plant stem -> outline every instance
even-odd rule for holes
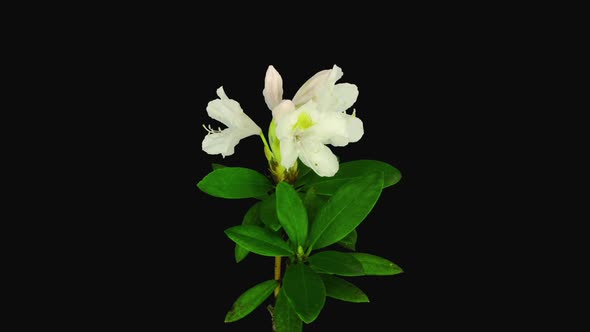
[[[268,144],[263,132],[261,130],[260,135],[260,136],[264,145],[264,150],[265,156],[269,161],[273,159],[274,159],[274,155]]]
[[[281,276],[281,258],[282,257],[278,256],[276,257],[275,258],[274,278],[274,279],[280,282]],[[274,291],[274,294],[275,298],[279,296],[278,295],[280,290],[280,283]]]

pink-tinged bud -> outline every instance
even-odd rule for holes
[[[267,70],[265,78],[265,86],[263,91],[263,95],[268,108],[272,110],[281,102],[283,94],[283,85],[282,78],[276,69],[271,65],[270,65]]]
[[[294,96],[293,101],[295,105],[300,105],[304,104],[311,99],[316,95],[318,89],[322,87],[326,81],[331,71],[332,70],[324,70],[317,73],[304,83]]]

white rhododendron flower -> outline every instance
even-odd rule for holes
[[[358,96],[357,85],[345,83],[341,84],[335,84],[343,75],[342,71],[338,66],[334,65],[333,69],[321,71],[308,80],[298,91],[292,101],[282,99],[282,78],[272,65],[268,67],[263,93],[266,103],[272,111],[276,127],[275,136],[280,142],[280,159],[281,165],[288,169],[294,165],[298,158],[320,176],[332,176],[338,171],[339,165],[337,158],[326,145],[339,146],[344,146],[352,142],[357,142],[364,135],[363,122],[353,114],[347,114],[346,110],[354,104]]]
[[[228,128],[215,130],[204,126],[208,133],[202,143],[202,150],[209,154],[221,154],[223,157],[233,155],[235,147],[241,139],[254,135],[261,135],[261,128],[255,124],[253,120],[244,113],[238,102],[227,97],[222,86],[216,91],[219,98],[209,102],[207,108],[207,112],[210,117],[224,124]]]

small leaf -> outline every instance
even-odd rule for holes
[[[270,180],[263,175],[251,169],[238,167],[227,167],[220,168],[210,173],[201,180],[197,185],[199,189],[208,194],[213,196],[222,198],[235,199],[257,197],[265,195],[273,186]]]
[[[308,218],[306,209],[298,194],[292,186],[285,182],[281,182],[277,185],[276,192],[276,206],[277,216],[283,228],[292,242],[297,246],[304,245],[307,238],[308,228]]]
[[[340,241],[351,232],[362,222],[372,209],[377,201],[381,193],[383,180],[383,173],[369,175],[365,177],[352,180],[343,185],[330,199],[318,213],[312,225],[309,236],[310,248],[319,249]]]
[[[238,263],[242,261],[247,257],[250,252],[248,250],[237,244],[235,245],[234,254],[236,262],[237,263]]]
[[[262,222],[275,232],[281,229],[281,225],[277,215],[276,204],[276,193],[263,200],[260,209],[260,215]]]
[[[326,196],[317,195],[315,190],[312,186],[305,194],[303,198],[304,204],[306,208],[308,215],[308,220],[313,221],[321,208],[327,203],[328,199]]]
[[[321,278],[309,267],[303,263],[297,263],[289,266],[286,271],[283,281],[283,291],[289,300],[297,314],[304,322],[308,324],[312,322],[317,318],[325,303],[325,287]]]
[[[258,202],[251,207],[250,208],[245,215],[242,222],[242,225],[254,225],[258,226],[262,224],[260,218],[259,209],[262,202]],[[237,244],[235,246],[235,259],[237,263],[241,262],[248,255],[249,251]]]
[[[264,256],[291,256],[293,253],[288,244],[281,239],[280,235],[259,226],[247,225],[243,225],[241,226],[235,226],[225,230],[226,235],[232,240],[249,251]]]
[[[276,280],[270,280],[263,282],[256,285],[244,292],[235,302],[225,318],[225,323],[234,322],[243,318],[249,314],[267,299],[273,291],[279,284]]]
[[[346,162],[341,164],[337,173],[332,177],[321,177],[314,173],[304,179],[301,180],[301,184],[305,184],[307,186],[313,186],[319,195],[332,195],[343,185],[352,179],[366,176],[367,174],[383,172],[384,176],[383,188],[385,188],[393,185],[400,181],[401,177],[401,173],[393,166],[384,162],[375,160],[355,160],[357,161]]]
[[[349,253],[354,257],[362,264],[365,275],[374,275],[378,276],[393,275],[398,274],[404,272],[399,266],[392,262],[384,258],[377,256],[369,254],[363,253]]]
[[[347,249],[354,251],[356,251],[356,247],[357,239],[358,235],[356,230],[353,230],[352,232],[348,234],[348,235],[338,242],[338,244]]]
[[[324,251],[311,256],[308,260],[310,265],[316,272],[330,274],[335,274],[343,276],[360,276],[364,275],[363,267],[360,262],[349,253],[345,253],[334,251]]]
[[[302,332],[302,321],[297,315],[295,311],[289,301],[284,291],[280,292],[277,298],[273,316],[277,332]]]
[[[211,165],[213,170],[215,171],[216,170],[222,168],[226,168],[227,166],[221,164],[213,163]]]
[[[326,290],[326,295],[333,298],[344,301],[356,303],[363,303],[370,302],[366,294],[356,286],[349,282],[341,278],[335,276],[323,274],[322,273],[321,277],[324,283]]]

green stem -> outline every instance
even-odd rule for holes
[[[262,140],[263,141],[266,158],[269,160],[274,158],[274,156],[271,149],[270,148],[266,139],[263,132],[261,130],[260,134],[259,134]]]

